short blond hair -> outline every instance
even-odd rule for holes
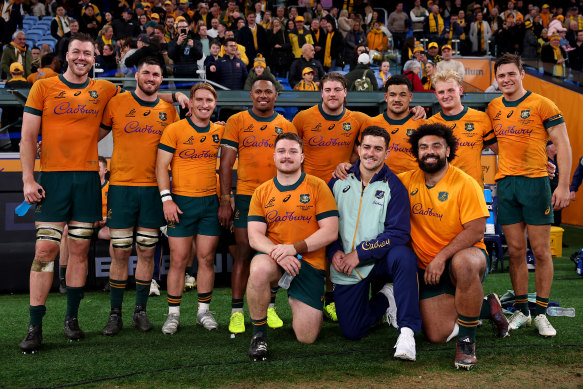
[[[218,98],[217,93],[213,86],[207,83],[197,83],[191,88],[190,93],[190,98],[192,99],[195,95],[196,91],[203,89],[207,90],[212,94],[216,101]]]
[[[432,85],[437,85],[438,82],[441,82],[456,81],[459,86],[462,86],[462,76],[457,72],[451,69],[440,71],[439,71],[432,77],[431,82],[432,80]]]

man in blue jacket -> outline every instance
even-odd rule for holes
[[[234,38],[229,38],[224,41],[225,51],[225,55],[218,60],[217,67],[217,82],[232,90],[242,90],[245,82],[248,76],[248,72],[246,66],[241,59],[237,58],[236,54],[237,50],[237,43]]]
[[[330,274],[334,287],[335,300],[340,330],[349,339],[361,339],[389,308],[393,286],[387,285],[369,300],[370,279],[380,277],[394,280],[394,297],[397,309],[397,322],[400,332],[396,345],[395,358],[415,361],[416,357],[414,333],[421,330],[421,319],[418,300],[417,260],[412,250],[404,245],[410,240],[410,222],[408,193],[396,175],[384,164],[389,152],[388,148],[390,137],[387,131],[380,127],[372,126],[364,129],[358,151],[359,159],[350,170],[348,178],[344,180],[332,179],[329,184],[337,203],[340,216],[339,223],[339,239],[328,247],[328,256],[332,264]]]

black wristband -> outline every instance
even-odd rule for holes
[[[177,101],[176,96],[176,92],[173,92],[172,95],[172,99],[173,103],[176,103]]]

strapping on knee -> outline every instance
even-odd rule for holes
[[[32,263],[31,270],[33,272],[43,272],[52,273],[54,270],[54,260],[49,262],[43,261],[37,260],[39,259],[34,259]]]
[[[60,245],[62,237],[63,231],[63,227],[56,225],[42,223],[37,225],[36,230],[36,241],[48,241],[56,243],[58,245]]]
[[[74,225],[69,225],[69,229],[68,234],[70,239],[83,241],[84,240],[91,240],[94,231],[93,227],[93,223],[79,223]]]
[[[137,230],[136,235],[136,243],[138,247],[144,250],[152,248],[156,245],[159,239],[158,231],[153,231]]]
[[[130,230],[110,230],[111,241],[113,248],[124,250],[131,250],[133,243],[133,232]]]

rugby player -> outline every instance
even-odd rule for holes
[[[128,264],[134,241],[134,231],[138,260],[135,272],[136,297],[132,325],[142,331],[150,331],[153,327],[147,316],[146,309],[154,267],[154,252],[159,236],[159,228],[165,224],[162,208],[162,203],[157,189],[156,174],[156,158],[159,141],[167,126],[177,120],[178,115],[174,105],[158,99],[157,92],[163,80],[162,73],[162,65],[157,58],[145,57],[139,61],[135,77],[137,84],[134,91],[119,94],[112,98],[106,107],[100,128],[113,134],[113,152],[111,162],[111,172],[107,205],[107,225],[110,229],[111,243],[113,253],[109,277],[111,310],[107,324],[102,331],[103,335],[114,336],[122,330],[122,303],[128,277]]]
[[[364,126],[377,126],[383,128],[390,134],[389,151],[388,157],[384,161],[393,173],[397,174],[417,168],[417,163],[410,151],[408,138],[420,125],[424,124],[424,120],[415,119],[413,112],[410,112],[410,103],[413,97],[413,86],[410,80],[406,77],[402,75],[395,75],[388,79],[384,86],[385,95],[384,95],[387,106],[387,111],[367,121]]]
[[[309,344],[315,341],[319,333],[323,319],[322,313],[325,278],[325,247],[338,237],[338,213],[335,201],[328,187],[321,179],[302,172],[301,165],[304,158],[301,139],[296,133],[284,133],[275,138],[273,158],[277,169],[276,176],[260,185],[255,191],[251,200],[248,216],[249,243],[258,252],[252,261],[247,290],[247,297],[253,329],[253,336],[248,352],[252,360],[263,360],[267,358],[267,311],[270,299],[270,286],[275,285],[285,272],[294,277],[288,289],[288,300],[293,314],[293,329],[299,342]]]
[[[242,334],[245,330],[243,308],[243,299],[249,274],[249,267],[252,254],[248,239],[247,224],[247,215],[252,194],[259,185],[273,177],[276,171],[273,159],[273,142],[276,136],[285,132],[296,132],[295,126],[274,110],[274,105],[278,95],[272,82],[264,76],[260,76],[254,81],[250,94],[253,108],[233,115],[228,119],[221,145],[219,176],[221,194],[218,215],[221,225],[225,228],[229,228],[231,219],[234,219],[234,228],[237,247],[232,272],[232,310],[229,327],[229,332]],[[272,329],[284,325],[274,309],[275,295],[268,311],[268,324]],[[238,155],[237,181],[234,216],[230,201],[233,167]]]
[[[215,276],[214,269],[215,254],[221,231],[217,216],[219,203],[217,196],[216,166],[220,142],[224,132],[224,126],[209,122],[217,103],[217,93],[211,85],[206,83],[197,83],[191,89],[192,116],[169,126],[163,134],[159,144],[156,166],[158,185],[163,203],[164,218],[168,221],[167,231],[170,249],[170,267],[167,279],[167,298],[169,309],[167,319],[161,330],[166,334],[175,334],[180,324],[180,307],[185,280],[185,270],[192,255],[194,237],[198,269],[197,285],[198,297],[197,324],[201,324],[207,330],[217,329],[218,325],[209,308],[211,302]],[[172,170],[172,191],[170,191],[169,165]]]
[[[338,73],[328,73],[320,81],[322,100],[320,104],[299,112],[292,121],[303,141],[305,160],[303,166],[304,171],[321,179],[326,183],[330,181],[333,171],[339,163],[353,159],[352,155],[362,125],[369,117],[361,112],[348,110],[345,106],[347,92],[346,79]],[[327,278],[324,311],[324,315],[332,321],[337,321],[332,284],[329,278],[330,264],[326,262]]]
[[[556,331],[548,320],[546,314],[553,278],[553,267],[550,242],[550,228],[553,221],[553,210],[559,210],[568,206],[570,200],[569,181],[572,163],[572,154],[565,121],[561,112],[552,100],[524,89],[522,82],[525,75],[520,56],[505,54],[497,60],[494,67],[496,80],[503,95],[491,101],[487,110],[499,143],[498,169],[496,175],[498,198],[498,220],[506,237],[510,256],[510,276],[516,296],[516,310],[510,319],[510,331],[532,324],[528,303],[528,273],[526,261],[527,233],[536,262],[535,276],[536,286],[536,306],[534,323],[539,334],[545,337],[556,335]],[[551,193],[547,170],[546,144],[549,138],[556,147],[559,176],[558,187]]]
[[[464,89],[461,84],[462,76],[453,70],[447,70],[436,73],[432,79],[435,90],[435,95],[441,107],[441,111],[429,118],[426,123],[440,123],[451,128],[458,143],[456,157],[451,164],[457,167],[474,178],[483,187],[483,176],[481,158],[482,149],[488,147],[497,154],[498,148],[490,120],[486,113],[462,105],[461,98]]]
[[[77,316],[86,278],[88,263],[87,258],[94,222],[101,220],[100,182],[98,172],[98,139],[106,133],[100,133],[99,128],[106,103],[121,90],[108,81],[90,79],[88,75],[95,61],[93,39],[85,34],[77,34],[71,38],[66,56],[68,67],[64,74],[36,82],[29,93],[23,116],[21,152],[24,198],[30,204],[37,204],[35,215],[37,234],[34,259],[32,263],[30,277],[30,321],[25,339],[18,345],[23,352],[35,352],[42,345],[42,319],[46,312],[45,304],[53,279],[54,259],[58,253],[64,224],[69,224],[69,260],[66,277],[67,291],[67,309],[64,328],[66,337],[71,340],[78,340],[84,337],[84,332],[80,329]],[[41,147],[41,173],[38,183],[34,177],[34,165],[37,152],[37,139],[42,127],[43,140]],[[188,98],[180,93],[164,95],[166,101],[173,101],[175,96],[184,107]]]
[[[410,248],[405,246],[410,238],[409,200],[407,191],[394,173],[384,163],[389,152],[390,136],[384,128],[371,126],[364,129],[358,149],[359,159],[351,169],[347,180],[332,180],[329,184],[337,204],[340,217],[339,238],[328,247],[328,256],[333,266],[330,271],[335,287],[334,291],[340,328],[343,334],[350,339],[359,339],[366,335],[373,325],[380,320],[391,304],[397,306],[396,319],[400,332],[394,357],[414,361],[416,357],[414,333],[421,331],[421,317],[419,311],[416,257]],[[391,285],[387,285],[369,299],[370,287],[373,277],[395,280],[394,294]]]
[[[483,240],[486,220],[489,214],[481,187],[476,180],[449,163],[456,157],[457,141],[451,129],[439,123],[421,125],[410,137],[411,152],[418,161],[419,169],[402,173],[399,176],[409,194],[411,219],[411,242],[418,259],[419,296],[423,330],[430,341],[436,343],[446,342],[457,335],[455,366],[470,369],[476,364],[475,347],[476,328],[480,318],[489,318],[498,328],[498,335],[504,337],[508,332],[508,322],[502,311],[498,297],[492,293],[484,301],[482,283],[486,272],[487,254]]]

